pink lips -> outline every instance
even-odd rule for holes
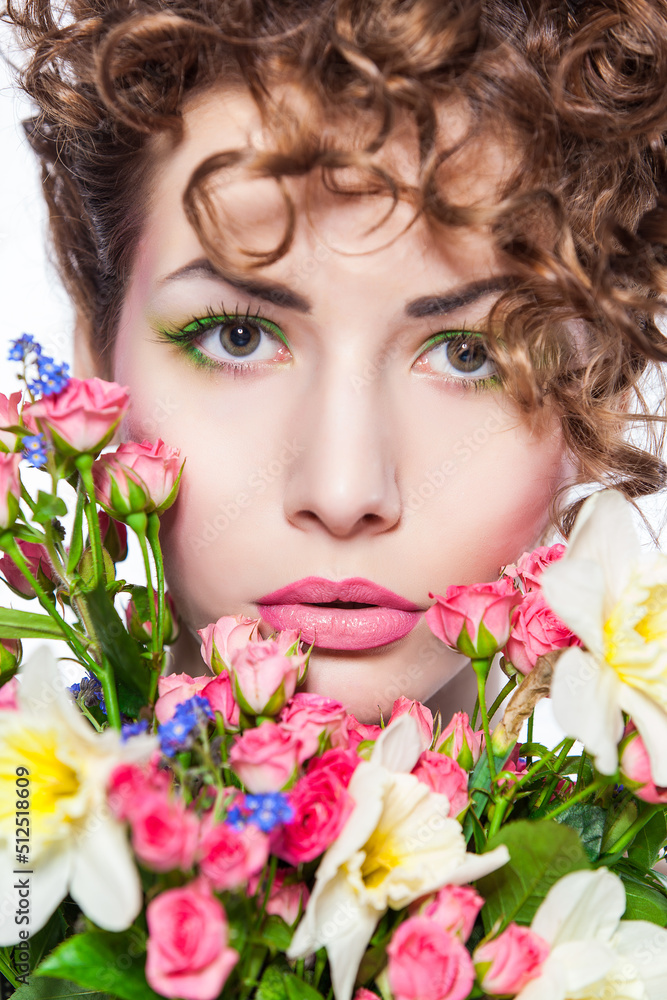
[[[273,628],[278,630],[301,629],[303,641],[309,644],[315,641],[316,647],[343,650],[356,650],[381,646],[404,637],[415,627],[423,613],[421,608],[387,589],[361,577],[349,578],[338,582],[312,576],[295,582],[264,596],[257,602],[263,619]],[[374,605],[373,607],[348,609],[312,606],[332,601],[348,602]]]

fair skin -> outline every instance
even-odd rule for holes
[[[445,337],[425,346],[435,334],[479,327],[499,292],[494,283],[508,273],[486,231],[459,230],[437,237],[421,222],[399,235],[413,211],[403,201],[378,232],[363,235],[387,211],[387,198],[346,199],[326,192],[313,177],[286,180],[298,211],[296,238],[285,258],[253,272],[253,280],[280,284],[292,292],[292,301],[270,302],[221,280],[205,263],[205,254],[182,209],[182,193],[194,167],[212,153],[245,145],[249,129],[261,145],[254,106],[245,95],[211,92],[186,106],[184,140],[159,156],[145,227],[119,322],[112,377],[131,389],[132,407],[121,431],[126,439],[161,438],[187,457],[179,498],[162,523],[168,584],[187,627],[177,648],[176,671],[204,672],[193,631],[226,614],[260,617],[259,597],[304,577],[364,577],[427,609],[449,585],[496,579],[499,568],[535,545],[548,526],[547,507],[553,492],[573,474],[556,413],[542,432],[532,431],[499,385],[463,386],[462,378],[493,377],[493,365],[475,338],[477,369],[466,371]],[[372,649],[313,648],[306,689],[341,700],[364,722],[376,721],[400,694],[441,705],[448,712],[473,705],[473,671],[459,673],[466,660],[435,639],[423,617],[405,637]],[[225,189],[225,234],[240,235],[245,245],[263,250],[275,246],[283,232],[284,213],[273,181],[240,179]],[[506,166],[502,151],[490,141],[460,176],[461,195],[472,201],[492,191]],[[163,331],[180,330],[195,319],[224,312],[244,319],[197,332],[195,349],[168,341]],[[410,138],[403,131],[380,152],[394,169],[412,170]],[[231,355],[229,334],[240,325],[258,346],[247,355]],[[250,375],[216,367],[219,361],[256,366]],[[307,192],[311,203],[310,223],[302,207]],[[419,309],[425,298],[440,300]]]

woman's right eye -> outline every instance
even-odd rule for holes
[[[260,316],[233,314],[197,318],[178,331],[162,331],[171,342],[181,344],[194,361],[208,367],[216,367],[228,370],[233,369],[235,374],[243,374],[272,364],[289,360],[291,356],[286,339],[279,327]]]

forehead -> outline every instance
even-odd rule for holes
[[[313,107],[299,90],[284,86],[276,93],[291,124],[287,132],[262,122],[256,104],[245,90],[216,87],[192,96],[184,103],[182,140],[171,150],[164,135],[153,140],[154,175],[148,204],[154,216],[166,211],[181,212],[183,195],[195,169],[213,155],[233,150],[276,151],[290,155],[289,133],[297,122],[304,142],[316,142],[327,148],[350,150],[368,165],[339,167],[332,171],[338,191],[331,191],[319,169],[303,175],[284,175],[280,182],[295,207],[298,230],[326,228],[327,244],[343,252],[365,253],[398,238],[414,217],[414,199],[401,199],[391,213],[392,198],[371,168],[387,172],[401,184],[415,189],[419,182],[418,136],[414,121],[407,114],[399,117],[383,146],[369,158],[362,152],[376,128],[374,121],[362,116],[334,115]],[[459,100],[437,106],[438,133],[436,138],[437,184],[448,202],[468,207],[497,201],[505,184],[513,177],[520,158],[510,138],[501,140],[487,130],[470,134],[474,122]],[[224,168],[212,176],[209,188],[226,239],[234,239],[247,249],[274,247],[286,224],[285,200],[275,179],[249,174],[243,164]],[[375,178],[376,193],[366,198],[354,193]],[[422,217],[416,228],[421,243],[430,239]],[[475,242],[485,235],[481,230],[470,235]],[[460,231],[456,239],[467,239]]]

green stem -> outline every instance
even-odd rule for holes
[[[564,812],[573,805],[587,797],[591,793],[608,784],[607,778],[599,778],[585,788],[569,797],[566,801],[562,802],[556,807],[541,818],[544,819],[552,819]]]
[[[576,791],[581,787],[583,780],[583,776],[587,755],[584,750],[580,758],[577,774],[576,787]]]
[[[98,665],[91,659],[76,633],[66,621],[59,615],[51,601],[30,571],[24,558],[16,543],[12,540],[7,550],[10,557],[34,590],[42,606],[52,619],[56,622],[68,644],[79,660],[96,674],[99,670]]]
[[[97,674],[103,690],[106,709],[107,718],[111,726],[118,730],[121,730],[121,717],[119,708],[117,692],[114,674],[109,664],[103,672],[98,669]]]
[[[534,741],[534,713],[532,713],[528,719],[527,730],[527,742],[531,745]],[[530,766],[532,762],[532,758],[527,755],[526,760],[527,764]]]
[[[140,544],[146,577],[146,583],[148,595],[149,613],[151,625],[151,643],[153,655],[161,650],[161,646],[156,645],[158,637],[155,592],[152,580],[152,570],[145,531],[138,531],[134,528]]]
[[[559,770],[566,758],[575,741],[574,739],[566,739],[562,744],[562,748],[556,761],[552,769],[553,773],[552,777],[547,780],[534,805],[534,809],[539,809],[543,805],[549,802],[562,776],[559,774]]]
[[[605,855],[599,860],[602,865],[606,859],[623,852],[632,842],[637,835],[656,813],[664,807],[660,805],[650,805],[645,808],[635,821],[605,853]]]
[[[31,496],[25,485],[21,481],[21,494],[22,498],[26,504],[30,507],[31,511],[34,513],[37,505]]]
[[[516,677],[512,677],[507,682],[498,696],[493,703],[488,712],[489,721],[493,718],[500,706],[505,699],[516,686]]]
[[[76,458],[75,463],[80,475],[88,500],[85,510],[93,559],[93,590],[102,578],[104,571],[104,562],[102,548],[102,542],[97,511],[94,483],[92,473],[93,456],[89,455],[81,455]]]
[[[479,714],[479,707],[480,705],[479,698],[477,698],[474,706],[472,716],[470,722],[472,730],[476,730],[478,714]]]
[[[481,712],[482,722],[485,738],[485,746],[488,762],[491,785],[495,784],[497,774],[491,742],[491,737],[489,723],[489,716],[486,708],[485,693],[485,686],[488,675],[490,663],[488,659],[477,660],[473,659],[472,664],[477,677],[478,695],[478,700]]]
[[[65,567],[60,554],[57,549],[53,534],[53,527],[50,521],[44,525],[45,533],[45,546],[49,555],[53,568],[59,579],[65,586],[69,586],[69,582],[66,573]]]
[[[161,653],[163,645],[165,610],[165,586],[163,560],[159,538],[160,522],[157,514],[153,513],[148,516],[147,535],[153,557],[156,571],[157,585],[157,648]]]
[[[17,988],[20,986],[13,969],[7,960],[5,960],[4,956],[0,955],[0,970],[5,978],[10,981],[11,985]]]

